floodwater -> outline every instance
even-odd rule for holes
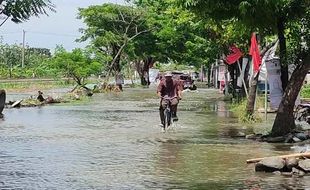
[[[196,92],[185,92],[184,97],[179,106],[179,121],[176,127],[163,134],[159,128],[158,103],[154,88],[149,89],[127,89],[122,93],[96,94],[88,100],[73,104],[62,104],[31,108],[9,109],[4,111],[5,119],[0,121],[0,189],[82,189],[219,189],[305,189],[310,188],[310,177],[286,177],[273,174],[254,173],[254,164],[246,165],[246,159],[298,152],[302,147],[294,147],[288,144],[274,144],[262,143],[234,137],[239,132],[248,133],[268,130],[272,122],[246,126],[237,122],[227,110],[227,106],[216,90],[200,89]],[[17,96],[13,94],[8,94],[8,98]]]

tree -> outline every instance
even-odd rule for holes
[[[17,69],[19,66],[19,65],[21,58],[21,48],[17,45],[16,44],[12,45],[7,45],[7,44],[5,45],[0,45],[0,56],[1,54],[0,62],[3,66],[3,68],[9,72],[2,73],[0,74],[4,76],[2,77],[7,77],[8,74],[11,79],[13,76],[13,69]]]
[[[281,102],[279,106],[277,114],[272,128],[271,135],[276,137],[285,135],[291,132],[295,129],[295,120],[293,114],[294,107],[294,103],[296,100],[306,75],[310,69],[310,51],[308,51],[306,55],[300,60],[304,60],[303,61],[298,63],[296,68],[286,89]]]
[[[83,36],[79,41],[85,41],[89,39],[91,40],[91,45],[103,54],[110,55],[111,57],[111,63],[109,63],[107,77],[111,74],[112,70],[117,75],[121,70],[121,59],[126,47],[131,43],[138,37],[148,31],[144,24],[143,12],[136,8],[127,6],[112,4],[102,4],[104,5],[91,6],[87,8],[83,8],[79,9],[79,18],[83,20],[86,24],[87,28],[81,30]]]
[[[285,135],[295,129],[295,122],[293,114],[294,107],[296,99],[299,93],[304,81],[305,77],[310,69],[310,10],[309,5],[306,12],[299,21],[292,24],[292,30],[290,43],[291,59],[295,63],[296,67],[292,75],[287,87],[285,91],[281,102],[279,106],[277,114],[272,128],[271,135],[274,136],[280,136]]]
[[[1,27],[9,18],[10,20],[16,23],[20,23],[28,20],[32,16],[38,16],[41,14],[49,15],[47,10],[54,12],[55,12],[55,5],[49,0],[26,0],[28,1],[22,0],[0,0],[0,15],[3,19],[3,20],[0,24]],[[12,68],[14,63],[16,63],[12,60],[16,58],[16,52],[6,51],[6,58],[5,62],[10,64],[10,77],[12,77]]]
[[[55,5],[50,1],[52,0],[26,0],[28,1],[22,0],[0,0],[0,15],[4,15],[5,17],[4,21],[0,24],[1,27],[10,17],[13,22],[18,23],[26,21],[32,16],[38,16],[41,14],[49,15],[48,14],[47,10],[54,12],[55,12]]]
[[[164,62],[170,61],[189,65],[190,64],[195,64],[205,62],[205,59],[200,59],[198,62],[197,58],[206,57],[204,48],[200,48],[208,43],[204,42],[203,29],[204,31],[203,24],[196,19],[195,15],[186,10],[179,8],[181,7],[176,6],[176,2],[174,0],[168,1],[158,0],[160,1],[148,0],[137,0],[136,4],[147,12],[147,23],[149,27],[153,29],[152,33],[155,38],[155,42],[154,44],[158,53],[155,54],[156,58],[154,59]],[[200,54],[194,56],[190,55],[194,48],[199,49],[200,50]]]
[[[307,56],[300,56],[300,54],[306,55],[310,53],[307,49],[309,46],[309,42],[307,39],[309,35],[308,27],[310,1],[306,0],[301,0],[289,1],[285,0],[271,1],[258,0],[220,1],[215,2],[210,0],[201,1],[197,0],[179,0],[180,3],[190,8],[205,17],[210,17],[218,20],[237,19],[241,21],[250,28],[259,32],[261,36],[277,34],[280,42],[280,56],[283,68],[282,77],[283,75],[284,90],[286,87],[287,75],[286,68],[288,58],[286,52],[286,43],[290,37],[298,35],[299,39],[295,41],[297,46],[290,45],[292,49],[296,49],[291,56],[294,61],[291,61],[297,64],[297,69],[293,74],[289,83],[290,88],[286,90],[282,99],[272,130],[272,136],[284,135],[296,127],[295,126],[293,115],[293,106],[305,75],[309,69],[309,65]]]
[[[210,17],[218,20],[222,20],[234,18],[240,20],[254,31],[257,30],[262,37],[269,35],[275,34],[278,36],[280,47],[280,56],[282,68],[281,74],[283,87],[284,91],[287,86],[288,76],[286,40],[285,32],[290,22],[298,20],[301,16],[305,14],[306,9],[309,5],[309,1],[305,0],[294,0],[296,1],[288,0],[269,1],[261,0],[249,0],[245,1],[241,0],[237,1],[220,1],[214,2],[211,0],[202,1],[194,0],[178,0],[183,4],[198,12],[204,17]]]
[[[138,46],[142,45],[140,49],[136,47],[138,54],[142,52],[143,61],[138,60],[137,65],[141,68],[146,70],[152,62],[157,61],[165,63],[169,62],[172,63],[188,65],[193,65],[199,68],[203,65],[205,66],[213,62],[212,58],[219,54],[219,47],[220,47],[213,37],[213,35],[219,35],[215,30],[214,23],[208,23],[203,21],[194,14],[187,10],[183,9],[177,5],[177,1],[175,0],[166,1],[162,0],[135,0],[135,4],[146,12],[146,22],[149,28],[152,28],[151,33],[151,38],[146,38],[146,36],[139,38]],[[141,49],[145,49],[146,46],[146,51],[141,51]],[[143,42],[144,37],[146,41]]]
[[[98,62],[94,61],[87,53],[81,49],[75,49],[71,51],[73,52],[67,52],[64,48],[60,47],[59,47],[57,48],[56,48],[54,57],[51,60],[53,66],[61,72],[64,76],[68,77],[72,77],[77,84],[77,85],[89,90],[85,85],[86,85],[86,79],[93,74],[99,74],[101,71],[102,65]]]
[[[33,76],[39,77],[44,75],[45,77],[50,76],[54,76],[55,72],[51,71],[49,67],[45,63],[51,56],[50,50],[43,48],[35,48],[26,46],[25,51],[25,68],[21,68],[21,59],[22,59],[21,55],[22,49],[19,45],[15,44],[11,45],[5,44],[6,45],[0,44],[0,76],[6,78],[8,77],[13,78],[35,77]]]
[[[159,56],[154,58],[157,60],[161,57],[164,62],[170,62],[178,64],[190,65],[199,68],[202,66],[209,67],[214,61],[214,59],[220,57],[222,54],[227,52],[230,44],[238,43],[239,48],[243,49],[248,44],[241,40],[248,38],[246,37],[250,35],[250,30],[241,22],[235,19],[220,21],[214,19],[208,18],[201,19],[201,17],[188,10],[184,9],[177,4],[178,0],[171,0],[167,1],[161,0],[137,0],[138,6],[144,8],[148,14],[147,23],[153,27],[152,33],[156,36],[156,44],[159,50]]]
[[[151,30],[135,39],[132,43],[128,44],[127,48],[125,49],[127,56],[128,61],[133,63],[134,68],[138,73],[140,77],[141,83],[141,85],[146,86],[150,85],[149,76],[149,70],[153,65],[155,63],[156,59],[159,60],[158,57],[160,51],[156,43],[158,40]]]

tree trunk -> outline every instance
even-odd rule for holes
[[[148,82],[145,78],[145,74],[143,71],[143,75],[142,73],[140,77],[141,83],[141,85],[144,86],[148,86]]]
[[[287,57],[286,53],[287,51],[286,44],[286,40],[284,32],[285,32],[285,27],[284,23],[285,21],[283,17],[279,17],[277,21],[278,35],[280,50],[280,54],[281,72],[281,78],[283,91],[285,91],[286,88],[288,83],[288,72]]]
[[[144,59],[143,61],[143,65],[141,69],[142,69],[140,78],[141,80],[141,85],[144,86],[148,86],[149,84],[149,64],[148,60],[149,61],[148,59]]]
[[[231,93],[234,99],[235,98],[236,98],[235,90],[236,88],[236,78],[237,72],[236,74],[235,65],[237,64],[231,64],[233,65],[228,65],[228,70],[229,74],[231,77],[230,76],[230,81],[228,81],[228,84],[230,84],[232,89],[229,89],[231,87],[227,87],[229,88],[228,89],[228,93]],[[230,85],[228,85],[228,86],[230,86]]]
[[[208,87],[211,87],[211,68],[210,64],[207,68],[207,80],[208,82],[207,83]],[[225,83],[225,85],[226,85],[226,84]]]
[[[120,64],[120,55],[117,53],[120,51],[120,47],[116,46],[114,46],[113,49],[113,57],[115,57],[115,61],[113,66],[112,64],[112,67],[115,73],[119,73],[121,71]]]
[[[154,59],[151,57],[147,57],[149,58],[144,59],[141,66],[141,62],[139,62],[136,66],[138,72],[140,76],[141,84],[141,85],[145,86],[149,86],[150,85],[149,76],[149,70],[150,66],[154,63]]]
[[[293,113],[295,102],[302,86],[306,75],[308,72],[310,68],[310,54],[308,54],[304,61],[297,66],[293,73],[286,89],[278,110],[272,129],[271,134],[273,137],[286,135],[287,134],[291,132],[295,127],[295,122],[294,118]]]
[[[251,83],[249,91],[249,95],[247,103],[246,112],[248,116],[252,116],[254,113],[254,108],[256,97],[256,93],[258,81],[259,75],[260,74],[259,71],[256,75],[252,75],[251,79],[250,80]]]
[[[205,74],[206,73],[205,70],[205,66],[203,65],[201,65],[200,72],[200,77],[199,75],[200,82],[204,82]]]

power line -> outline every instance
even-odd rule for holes
[[[35,34],[41,35],[54,36],[59,36],[68,37],[73,38],[71,37],[78,38],[82,36],[80,36],[71,34],[59,33],[50,33],[35,31],[28,31],[22,30],[23,38],[23,43],[20,43],[23,45],[23,49],[24,49],[25,43],[25,35],[30,33]],[[13,32],[0,33],[0,38],[3,35],[7,35],[18,34],[22,33],[19,31],[11,31]],[[68,45],[71,47],[68,49],[72,49],[78,46],[79,46],[80,43],[76,43],[77,45],[77,46],[72,44]],[[45,47],[51,49],[55,47],[56,46],[53,46],[46,44]],[[62,45],[67,46],[67,45],[59,43],[58,45]],[[18,43],[16,40],[15,44]],[[34,35],[29,35],[33,37]],[[55,41],[56,45],[58,44]],[[29,37],[28,38],[29,40]]]
[[[82,37],[78,35],[69,34],[61,33],[49,33],[45,32],[33,31],[28,31],[28,30],[25,32],[30,33],[43,35],[56,36],[71,37]],[[21,34],[20,33],[20,31],[16,32],[18,31],[14,32],[12,32],[0,33],[0,36],[5,35]]]
[[[0,33],[0,36],[5,35],[9,35],[18,34],[16,33],[20,34],[20,31],[16,32],[10,32],[4,33]]]
[[[44,32],[30,31],[26,31],[29,33],[39,34],[43,35],[58,36],[74,37],[81,37],[81,36],[69,34],[67,34],[61,33],[63,34],[57,33],[48,33]]]

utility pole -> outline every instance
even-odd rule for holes
[[[24,29],[23,32],[23,36],[22,51],[22,69],[24,67],[25,55],[25,33],[26,33]]]

